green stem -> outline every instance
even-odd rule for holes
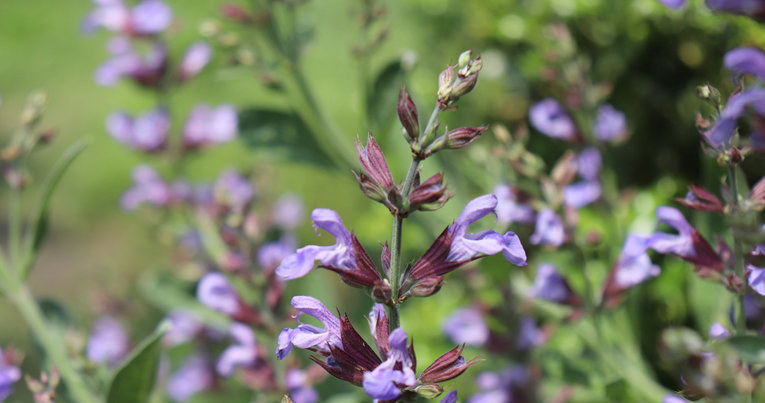
[[[744,269],[742,259],[742,248],[741,241],[738,236],[734,221],[732,229],[734,247],[733,256],[734,274],[740,279],[744,280]],[[730,214],[735,216],[738,210],[739,198],[737,182],[737,178],[735,166],[729,164],[728,169],[728,176],[733,198]],[[737,304],[738,306],[736,318],[736,329],[738,334],[743,334],[746,330],[744,307],[744,299],[746,287],[742,292],[738,293]]]
[[[51,331],[46,324],[43,314],[34,298],[26,286],[15,281],[8,287],[14,290],[8,295],[18,309],[33,333],[44,349],[48,357],[59,371],[63,380],[66,384],[68,392],[71,396],[73,401],[84,403],[89,403],[99,401],[91,393],[78,372],[72,365],[72,361],[66,351],[64,342],[56,337],[56,333]]]
[[[9,251],[10,261],[14,268],[18,267],[19,260],[21,253],[22,221],[21,202],[21,192],[18,188],[11,191],[9,203],[10,203],[8,211],[9,217],[8,238],[9,236]]]

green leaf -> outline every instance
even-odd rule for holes
[[[317,144],[309,128],[301,118],[296,113],[281,111],[253,108],[240,111],[239,116],[240,137],[254,152],[259,153],[266,157],[280,159],[286,161],[294,161],[311,163],[324,166],[331,166],[335,165],[331,158],[324,152],[321,146]]]
[[[368,94],[367,103],[367,116],[371,119],[369,123],[373,132],[386,133],[393,123],[396,122],[396,107],[400,90],[405,81],[406,71],[403,67],[401,61],[394,61],[384,67],[375,79]]]
[[[143,403],[147,402],[155,384],[160,361],[160,355],[162,347],[161,340],[163,335],[171,329],[170,321],[163,321],[154,333],[142,341],[131,353],[128,359],[118,369],[111,383],[107,396],[107,403]]]
[[[765,337],[753,335],[740,335],[736,336],[732,336],[724,341],[732,347],[743,360],[750,364],[765,364]]]
[[[47,232],[47,216],[51,198],[56,188],[67,169],[81,153],[87,145],[87,141],[81,140],[69,146],[53,167],[46,178],[42,186],[42,190],[36,202],[32,212],[30,230],[27,234],[24,243],[24,259],[21,268],[20,278],[24,278],[32,266],[44,238]]]
[[[153,305],[164,311],[169,311],[175,309],[179,309],[192,316],[209,327],[223,331],[227,330],[230,325],[230,320],[226,316],[203,305],[195,298],[186,285],[182,283],[173,276],[156,273],[146,273],[140,279],[138,285],[139,291],[143,298]]]

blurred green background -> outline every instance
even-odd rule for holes
[[[694,125],[695,113],[705,108],[695,97],[695,86],[708,81],[729,93],[733,85],[720,65],[724,51],[739,45],[765,45],[765,36],[756,24],[742,17],[712,16],[699,0],[680,11],[667,10],[655,0],[492,0],[472,3],[454,0],[398,0],[384,3],[387,13],[380,26],[389,27],[389,35],[371,59],[368,70],[372,79],[394,60],[417,60],[404,79],[423,117],[433,107],[437,73],[467,48],[482,54],[485,66],[477,87],[445,121],[455,125],[504,124],[513,129],[524,122],[530,102],[561,93],[544,78],[545,52],[555,45],[548,35],[550,23],[564,23],[569,29],[592,82],[609,82],[613,89],[608,101],[627,115],[632,134],[628,141],[610,149],[605,159],[612,164],[620,188],[638,187],[646,196],[630,207],[627,217],[641,217],[650,227],[654,206],[684,193],[684,182],[716,183],[719,168],[702,160]],[[93,82],[94,69],[107,58],[105,32],[86,37],[78,30],[82,18],[93,6],[87,1],[67,2],[7,0],[0,2],[0,135],[7,139],[16,128],[25,97],[33,90],[45,90],[49,100],[43,126],[58,129],[56,140],[31,159],[38,179],[66,146],[83,137],[90,146],[65,177],[52,207],[50,236],[30,282],[35,294],[63,301],[84,329],[99,312],[103,293],[128,302],[128,310],[140,318],[130,331],[136,340],[152,328],[162,313],[141,303],[134,286],[144,270],[170,270],[173,255],[154,240],[162,236],[147,221],[118,209],[119,196],[130,184],[130,169],[147,158],[119,145],[108,136],[103,125],[107,115],[118,108],[139,114],[154,106],[155,98],[126,81],[106,89]],[[372,129],[384,148],[395,176],[400,179],[406,170],[408,153],[396,124],[379,125],[365,124],[361,73],[350,49],[358,42],[362,31],[354,17],[360,6],[356,0],[311,1],[301,7],[300,22],[312,27],[312,37],[302,56],[311,89],[352,150],[354,138]],[[305,200],[307,211],[322,206],[340,212],[345,222],[371,249],[391,235],[388,211],[362,197],[350,172],[276,158],[268,151],[236,142],[208,149],[188,166],[193,180],[213,181],[223,167],[239,167],[252,174],[259,189],[260,201],[266,207],[282,192],[295,192]],[[175,134],[194,104],[231,102],[240,107],[287,108],[287,102],[265,86],[253,70],[228,66],[225,50],[218,47],[212,65],[170,98]],[[457,198],[424,226],[414,226],[404,239],[406,260],[415,258],[434,236],[422,229],[450,223],[468,199],[487,192],[506,177],[485,176],[467,181],[448,175],[467,166],[477,168],[495,141],[489,134],[468,151],[448,153],[438,164],[424,166],[425,175],[442,167]],[[442,335],[431,332],[452,309],[467,302],[456,277],[436,298],[411,302],[402,321],[415,336],[424,363],[448,346]],[[179,58],[187,45],[200,38],[199,26],[205,20],[219,17],[219,0],[183,1],[169,1],[176,19],[168,34],[171,54]],[[369,307],[351,303],[361,294],[343,287],[333,274],[322,271],[289,287],[288,296],[302,289],[323,298],[328,306],[338,306],[359,317]],[[672,274],[649,286],[647,304],[661,300],[667,314],[659,323],[691,321],[683,297],[666,291],[692,280]],[[0,342],[29,350],[26,331],[11,306],[0,300]],[[542,155],[550,165],[567,145],[533,133],[529,149]],[[762,158],[754,157],[744,165],[751,182],[765,174]],[[301,243],[315,242],[308,220],[300,229]],[[485,266],[507,271],[502,259],[489,258]],[[162,170],[167,168],[166,161],[147,159]],[[379,106],[394,110],[394,103]]]

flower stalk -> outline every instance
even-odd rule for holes
[[[733,267],[735,275],[739,278],[745,280],[745,274],[742,260],[743,256],[741,241],[738,236],[735,226],[732,226],[732,232],[734,248],[733,255]],[[730,214],[733,215],[737,214],[739,202],[739,196],[737,182],[737,173],[734,165],[728,164],[728,177],[731,190],[732,201]],[[735,318],[736,329],[738,334],[743,334],[746,330],[744,306],[744,298],[746,291],[745,286],[742,291],[737,294],[736,302],[737,308],[737,314]]]

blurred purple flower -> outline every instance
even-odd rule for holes
[[[167,52],[165,46],[159,42],[154,42],[144,55],[138,54],[127,39],[118,37],[111,40],[108,47],[112,57],[98,67],[95,73],[95,81],[102,86],[114,86],[122,77],[129,77],[139,84],[148,87],[154,87],[160,84],[167,64]]]
[[[295,229],[301,224],[304,217],[304,205],[302,199],[296,195],[292,194],[284,194],[277,199],[273,210],[271,214],[271,217],[274,224],[284,230],[290,231]]]
[[[626,119],[624,113],[614,108],[609,104],[603,104],[598,108],[594,126],[594,133],[598,140],[605,141],[617,141],[623,139],[628,133],[628,129]],[[677,2],[677,0],[670,0],[666,2]],[[685,0],[680,0],[681,4]]]
[[[257,357],[257,347],[255,341],[255,335],[249,326],[238,322],[235,322],[230,325],[229,333],[236,343],[226,348],[221,355],[216,365],[216,370],[219,375],[226,377],[231,376],[236,368],[252,366],[255,362]]]
[[[408,337],[403,329],[397,327],[389,336],[389,340],[390,349],[387,354],[387,359],[380,364],[372,372],[365,372],[362,385],[365,391],[370,397],[380,400],[393,400],[401,395],[400,387],[411,387],[415,385],[417,381],[416,377],[412,368],[413,362],[407,347],[407,341]]]
[[[647,238],[645,245],[661,253],[675,255],[699,267],[716,271],[722,271],[723,265],[721,258],[698,232],[698,231],[689,224],[681,212],[676,208],[665,206],[659,206],[656,212],[658,222],[666,224],[675,229],[679,233],[675,234],[656,232]]]
[[[457,390],[452,390],[444,396],[444,398],[439,402],[442,403],[456,403],[458,395]]]
[[[170,378],[167,384],[167,394],[173,401],[178,402],[186,401],[196,394],[213,386],[214,377],[211,369],[211,365],[206,356],[198,353],[187,357],[180,367]]]
[[[119,321],[112,317],[108,316],[101,316],[95,323],[89,338],[86,350],[86,354],[89,360],[95,363],[106,363],[110,365],[116,365],[129,352],[129,341],[127,333]]]
[[[747,274],[747,282],[750,287],[756,292],[761,295],[765,295],[765,268],[756,267],[756,266],[749,264],[747,267],[748,276]]]
[[[0,402],[4,401],[12,392],[12,385],[16,382],[21,379],[21,372],[19,368],[6,361],[2,349],[0,349]]]
[[[479,311],[473,308],[463,308],[455,311],[447,317],[443,323],[442,329],[451,340],[457,344],[464,344],[478,346],[485,344],[489,338],[489,330]]]
[[[563,190],[563,194],[566,205],[575,208],[581,208],[596,201],[601,197],[602,189],[600,182],[596,180],[594,181],[584,181],[578,182],[565,186]]]
[[[508,261],[519,266],[526,266],[526,254],[517,235],[509,230],[503,235],[491,230],[487,230],[477,233],[467,233],[467,229],[471,224],[490,213],[494,214],[498,203],[496,196],[490,194],[476,197],[468,203],[459,217],[448,229],[451,236],[451,244],[446,261],[451,262],[462,261],[472,259],[480,254],[493,255],[501,252]]]
[[[760,0],[705,0],[708,7],[714,11],[722,11],[737,14],[747,15],[758,18],[765,16],[765,3]]]
[[[652,264],[650,258],[647,254],[647,238],[639,235],[631,234],[626,239],[622,249],[621,254],[616,266],[613,279],[617,287],[621,289],[626,289],[634,286],[652,277],[657,276],[660,272],[659,267]]]
[[[289,368],[285,375],[285,385],[288,391],[290,397],[294,403],[317,403],[319,398],[317,391],[308,383],[308,377],[305,372],[295,368]]]
[[[721,147],[731,139],[736,131],[738,119],[744,116],[748,107],[753,108],[758,116],[765,116],[765,89],[752,89],[731,97],[717,119],[714,124],[705,134],[705,138],[713,147]]]
[[[340,332],[340,320],[336,317],[327,309],[325,305],[315,298],[308,296],[294,296],[291,301],[291,305],[300,312],[297,317],[303,314],[307,314],[319,320],[324,326],[323,328],[308,324],[302,323],[293,329],[285,328],[279,333],[276,353],[279,360],[284,359],[291,351],[293,346],[305,349],[314,348],[318,351],[326,354],[330,354],[330,346],[339,348],[341,345]]]
[[[740,75],[748,74],[761,80],[765,80],[765,54],[761,49],[753,47],[740,47],[731,50],[726,53],[723,61],[725,68]]]
[[[172,12],[169,6],[159,0],[144,0],[139,3],[131,10],[120,0],[94,0],[95,9],[86,16],[82,24],[82,30],[87,33],[91,33],[100,27],[114,32],[133,35],[151,35],[160,33],[168,27],[172,20]]]
[[[197,287],[197,299],[204,305],[212,309],[226,314],[230,316],[236,315],[240,310],[240,303],[239,298],[236,292],[229,282],[225,275],[217,272],[209,272],[202,277]]]
[[[681,397],[677,395],[672,394],[668,394],[663,397],[663,398],[661,403],[687,403],[687,400],[686,400]]]
[[[519,328],[516,341],[516,345],[519,349],[524,350],[541,345],[544,341],[544,335],[538,328],[534,319],[530,317],[525,316],[520,319]]]
[[[710,327],[709,332],[709,336],[714,339],[724,339],[728,337],[729,333],[727,329],[721,324],[721,323],[717,322]]]
[[[589,147],[582,150],[577,157],[577,172],[579,176],[588,181],[596,181],[599,177],[602,165],[602,160],[600,152],[594,147]]]
[[[659,2],[666,6],[670,8],[677,9],[682,7],[686,4],[687,0],[659,0]]]
[[[270,272],[277,268],[285,258],[293,254],[296,246],[294,237],[286,237],[277,242],[272,242],[261,245],[257,253],[257,262],[263,271]]]
[[[318,228],[322,228],[334,236],[336,240],[335,245],[323,246],[309,245],[299,249],[293,254],[284,259],[281,264],[276,270],[277,275],[287,281],[305,276],[314,267],[314,263],[317,259],[322,265],[351,270],[356,269],[351,233],[346,229],[337,213],[328,209],[315,209],[310,216],[318,235]]]
[[[547,263],[543,263],[538,266],[535,279],[530,294],[531,297],[545,300],[562,304],[569,302],[573,294],[571,287],[567,283],[566,279],[559,274],[554,265]]]
[[[179,68],[179,78],[184,81],[194,77],[208,64],[212,56],[212,49],[210,45],[204,42],[197,42],[189,46],[184,55]]]
[[[509,185],[499,184],[494,189],[493,193],[497,199],[497,205],[495,211],[498,221],[504,225],[509,225],[515,222],[529,224],[534,222],[535,213],[533,209],[529,204],[523,203],[519,203],[516,197],[515,189]]]
[[[107,119],[106,126],[112,138],[119,142],[132,148],[146,152],[155,152],[163,150],[166,146],[167,138],[170,128],[170,119],[167,110],[161,107],[134,118],[131,117],[124,112],[120,111],[112,113]]]
[[[203,324],[189,313],[180,309],[175,309],[168,313],[167,318],[172,325],[169,331],[163,336],[163,342],[168,346],[174,346],[182,344],[192,340],[203,328]]]
[[[535,227],[535,232],[531,235],[530,240],[531,243],[536,245],[540,244],[553,246],[556,247],[560,246],[565,241],[565,228],[562,220],[551,208],[543,208],[537,215]]]
[[[134,185],[123,193],[120,202],[121,207],[125,210],[129,211],[134,210],[141,204],[145,203],[157,207],[163,207],[168,205],[173,200],[171,189],[168,185],[150,165],[140,165],[134,168],[132,174]]]
[[[466,403],[513,403],[513,398],[512,392],[514,388],[521,386],[528,382],[529,377],[527,370],[520,366],[511,366],[500,372],[484,372],[478,375],[475,382],[481,392],[470,397]]]
[[[578,133],[575,124],[568,114],[563,108],[557,100],[551,98],[547,98],[531,106],[529,112],[529,118],[532,125],[536,129],[542,133],[550,137],[566,140],[574,140],[578,138]]]
[[[253,200],[255,195],[255,189],[250,180],[234,170],[226,170],[220,174],[215,183],[214,190],[216,201],[222,206],[226,207],[234,212],[241,213],[248,207]]]
[[[213,144],[225,143],[234,139],[238,131],[238,118],[236,110],[234,106],[229,104],[223,104],[213,108],[205,104],[199,104],[193,108],[188,117],[183,130],[183,142],[185,147],[189,149],[197,148]]]

